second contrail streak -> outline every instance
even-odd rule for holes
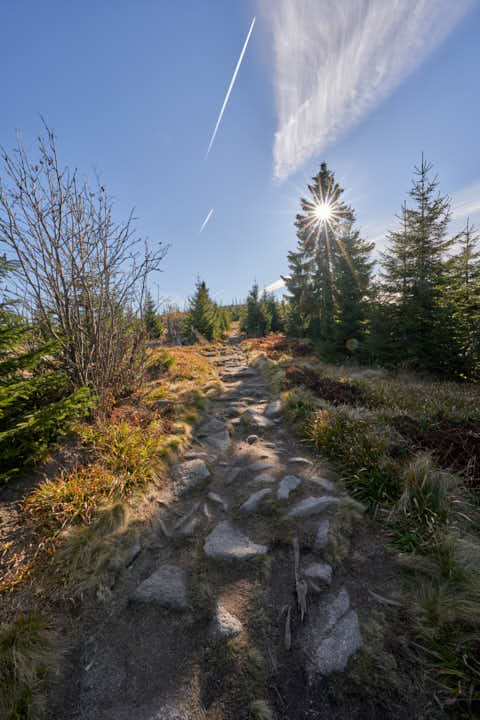
[[[199,234],[201,233],[207,224],[211,217],[214,209],[212,208],[209,212],[202,225],[200,229]]]
[[[221,109],[217,121],[214,131],[211,138],[205,158],[207,158],[214,141],[225,109],[227,104],[240,67],[255,23],[256,18],[254,17],[252,22],[246,39],[238,61],[234,72],[227,92]]]

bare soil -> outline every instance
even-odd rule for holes
[[[360,388],[346,382],[343,382],[323,377],[311,367],[295,365],[289,365],[285,367],[286,379],[290,386],[297,386],[301,385],[305,387],[318,397],[322,398],[335,405],[341,405],[345,404],[355,406],[365,404],[365,398]]]
[[[480,423],[470,422],[459,425],[442,416],[432,419],[431,423],[433,427],[427,430],[423,430],[420,423],[416,420],[408,416],[397,416],[393,420],[396,429],[415,449],[431,450],[435,458],[444,468],[463,473],[468,480],[470,485],[478,490],[480,486]]]

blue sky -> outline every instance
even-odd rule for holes
[[[17,127],[34,154],[41,113],[56,133],[62,160],[88,176],[97,171],[116,200],[116,216],[125,218],[134,206],[139,234],[171,245],[160,275],[153,279],[154,294],[182,305],[193,289],[197,275],[205,279],[217,301],[244,298],[255,278],[264,287],[287,272],[286,253],[296,245],[294,218],[308,181],[324,159],[345,189],[345,198],[353,207],[364,236],[382,246],[385,229],[391,227],[408,190],[413,167],[422,153],[435,164],[442,191],[452,196],[456,217],[451,230],[465,222],[467,212],[480,226],[480,164],[478,139],[480,43],[480,3],[476,0],[407,0],[396,4],[379,0],[344,0],[341,14],[334,0],[99,0],[63,1],[2,0],[0,144],[12,148]],[[230,80],[254,15],[257,20],[211,152],[204,158]],[[214,212],[200,235],[200,227],[212,207]]]

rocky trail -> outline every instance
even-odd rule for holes
[[[82,640],[70,655],[69,670],[48,717],[55,720],[182,720],[263,718],[261,700],[269,704],[275,718],[344,718],[377,716],[331,699],[324,682],[333,673],[341,673],[362,646],[361,609],[385,602],[381,593],[391,591],[377,548],[364,546],[359,532],[353,561],[351,548],[339,564],[326,562],[325,553],[331,528],[342,504],[332,473],[301,446],[284,424],[279,401],[273,400],[263,376],[249,366],[234,337],[220,354],[207,353],[218,370],[224,389],[211,403],[188,452],[173,469],[174,486],[169,495],[159,499],[159,517],[132,549],[128,567],[116,581],[111,598],[88,624]]]

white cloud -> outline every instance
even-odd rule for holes
[[[278,280],[266,286],[262,291],[262,293],[265,292],[270,293],[268,292],[273,292],[282,288],[285,287],[285,283],[283,279],[278,279]]]
[[[445,38],[472,4],[473,0],[276,0],[262,0],[266,16],[272,24],[278,125],[274,146],[274,174],[283,180],[338,138],[389,95]]]
[[[480,182],[478,182],[453,194],[452,199],[452,218],[454,221],[458,219],[466,219],[468,216],[472,218],[480,213]]]

